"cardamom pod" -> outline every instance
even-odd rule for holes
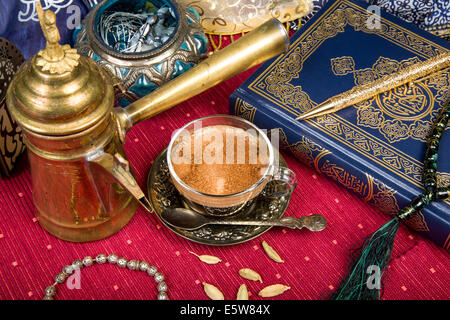
[[[264,297],[273,297],[281,294],[290,289],[291,288],[282,284],[273,284],[275,285],[271,285],[264,288],[259,292],[259,296]]]
[[[248,296],[248,292],[247,288],[245,284],[243,284],[239,287],[236,300],[249,300]]]
[[[260,281],[261,283],[263,282],[261,276],[255,271],[251,269],[248,268],[244,268],[239,270],[239,275],[244,278],[249,280],[256,281]]]
[[[203,282],[204,290],[208,297],[213,300],[224,300],[224,296],[222,292],[216,287],[212,285],[205,282]]]
[[[262,244],[264,250],[269,257],[276,262],[282,263],[284,262],[275,250],[265,241],[263,241]]]
[[[198,255],[195,253],[190,251],[188,252],[194,255],[199,258],[199,260],[208,264],[216,264],[222,261],[220,258],[214,256],[208,255]]]

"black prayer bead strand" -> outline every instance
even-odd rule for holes
[[[450,197],[450,186],[438,188],[437,177],[437,161],[440,142],[448,123],[450,116],[450,101],[447,101],[439,117],[433,126],[431,133],[427,141],[427,146],[425,154],[423,177],[425,192],[414,199],[396,215],[399,220],[404,220],[410,217],[413,213],[421,210],[432,201],[441,201]]]
[[[366,237],[359,248],[352,250],[350,263],[348,272],[346,277],[341,280],[338,288],[328,299],[335,300],[372,300],[381,299],[383,293],[382,286],[375,290],[368,285],[371,277],[366,274],[369,267],[378,266],[381,274],[384,274],[390,261],[395,239],[400,225],[400,221],[406,220],[422,209],[431,202],[448,198],[450,193],[450,186],[437,188],[437,162],[439,145],[444,131],[446,129],[450,116],[450,98],[445,104],[443,110],[433,126],[426,148],[423,174],[424,192],[415,198],[389,221],[373,233]]]

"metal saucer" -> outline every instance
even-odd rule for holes
[[[176,207],[187,207],[183,198],[172,184],[166,158],[167,148],[158,155],[155,160],[149,174],[147,183],[148,197],[155,212],[160,221],[169,229],[180,236],[194,242],[207,245],[220,246],[239,244],[254,239],[270,229],[270,226],[235,226],[213,225],[206,226],[193,231],[189,231],[173,227],[165,223],[161,218],[161,213],[165,208]],[[285,212],[290,200],[291,195],[274,198],[269,198],[259,195],[247,209],[227,219],[241,219],[264,220],[282,217]],[[287,163],[281,155],[277,153],[280,165],[287,167]],[[272,183],[277,182],[269,182],[268,185]]]

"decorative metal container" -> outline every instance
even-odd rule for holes
[[[175,2],[167,0],[153,0],[149,1],[137,0],[106,0],[95,6],[84,20],[81,29],[75,32],[76,42],[76,47],[81,54],[90,57],[100,65],[107,68],[118,80],[122,87],[119,93],[124,95],[118,99],[121,105],[127,105],[131,102],[153,91],[165,83],[173,79],[192,67],[205,57],[209,48],[208,40],[203,31],[199,21],[199,15],[194,9],[185,7]],[[170,8],[175,27],[172,33],[166,37],[166,41],[153,49],[141,52],[121,52],[106,42],[102,36],[102,19],[109,14],[115,13],[119,10],[134,13],[143,12],[150,2],[158,11],[158,18],[160,8]],[[148,33],[156,24],[148,27]]]

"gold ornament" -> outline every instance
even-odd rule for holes
[[[312,0],[261,0],[257,1],[251,0],[179,0],[185,5],[194,8],[199,13],[201,23],[205,33],[220,35],[230,35],[248,32],[258,27],[269,19],[274,18],[283,23],[299,19],[308,14],[312,11]]]
[[[52,74],[60,74],[72,71],[79,63],[79,56],[76,49],[72,49],[69,45],[59,45],[60,35],[56,25],[56,14],[50,10],[44,11],[39,1],[36,1],[36,8],[42,30],[47,41],[46,48],[40,51],[39,52],[36,59],[36,65],[42,67],[42,71],[48,71]]]

